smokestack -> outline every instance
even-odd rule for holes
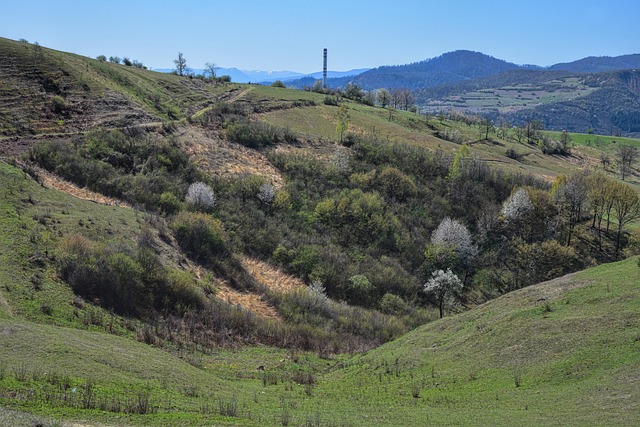
[[[327,48],[324,48],[323,55],[323,78],[322,82],[323,88],[326,88],[327,68]]]

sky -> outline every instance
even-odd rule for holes
[[[16,40],[22,38],[46,47],[93,57],[101,54],[136,59],[150,68],[173,68],[178,52],[182,52],[190,68],[203,68],[207,62],[226,68],[235,67],[246,70],[290,70],[308,73],[322,70],[322,48],[328,48],[329,69],[337,71],[412,63],[460,49],[477,51],[518,64],[550,65],[591,56],[614,56],[640,52],[640,2],[633,0],[495,0],[331,0],[317,1],[295,0],[230,0],[218,1],[172,0],[0,0],[0,36]]]

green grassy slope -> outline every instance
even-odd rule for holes
[[[21,170],[0,161],[0,317],[13,317],[82,327],[85,316],[93,313],[89,306],[79,307],[73,305],[74,295],[70,288],[56,279],[55,260],[58,245],[64,236],[80,234],[96,242],[105,242],[133,244],[143,222],[142,215],[134,210],[102,205],[83,200],[43,187]],[[46,307],[51,307],[53,311],[48,314]],[[101,315],[108,316],[105,311]]]
[[[142,69],[104,62],[27,43],[0,38],[0,50],[3,58],[0,65],[0,135],[17,135],[79,131],[96,126],[123,126],[134,123],[143,123],[183,118],[209,103],[218,96],[222,87],[208,84],[198,79],[188,79],[173,75],[149,71]]]
[[[397,340],[350,361],[347,366],[329,374],[316,395],[338,402],[350,402],[340,407],[362,423],[397,425],[421,423],[445,425],[635,425],[640,404],[640,272],[634,258],[625,261],[601,266],[512,293],[467,312],[425,326]]]

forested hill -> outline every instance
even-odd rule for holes
[[[553,103],[543,104],[530,110],[524,109],[507,115],[507,118],[515,123],[525,122],[527,120],[540,120],[547,128],[559,130],[564,129],[583,132],[590,129],[599,134],[614,134],[637,135],[640,131],[640,71],[632,70],[625,70],[607,73],[600,73],[586,76],[583,81],[586,86],[594,89],[588,95]]]
[[[640,68],[640,54],[632,54],[613,57],[606,56],[598,57],[592,56],[571,62],[556,64],[548,68],[551,70],[561,70],[588,73],[595,73],[619,70]]]
[[[328,87],[344,87],[348,83],[355,83],[360,87],[367,90],[382,88],[401,88],[418,89],[494,75],[506,71],[521,68],[520,66],[477,52],[465,50],[453,51],[440,56],[411,64],[392,66],[382,66],[355,76],[341,78],[327,79]],[[288,86],[301,87],[309,84],[309,79],[287,81]]]

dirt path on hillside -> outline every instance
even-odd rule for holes
[[[226,102],[231,103],[235,102],[242,98],[254,89],[251,87],[250,87],[243,89],[243,90],[227,99]]]
[[[81,188],[72,183],[65,180],[39,167],[34,167],[46,187],[55,189],[70,195],[79,199],[91,201],[106,205],[130,208],[132,207],[125,202],[112,198],[108,197],[92,191],[85,188]]]
[[[242,293],[235,290],[226,284],[218,288],[217,297],[218,298],[234,305],[239,305],[252,312],[258,316],[266,319],[281,320],[280,316],[276,309],[267,303],[258,295],[251,293]]]
[[[262,285],[272,290],[283,292],[290,292],[296,289],[307,286],[301,280],[292,276],[286,274],[274,267],[262,261],[245,256],[241,257],[242,264],[253,277]],[[239,305],[261,317],[267,319],[281,320],[281,317],[275,308],[262,299],[260,295],[248,292],[241,292],[232,288],[224,281],[219,281],[218,285],[217,297],[231,304]],[[190,264],[189,268],[197,278],[202,278],[206,272],[203,268],[194,264]]]

